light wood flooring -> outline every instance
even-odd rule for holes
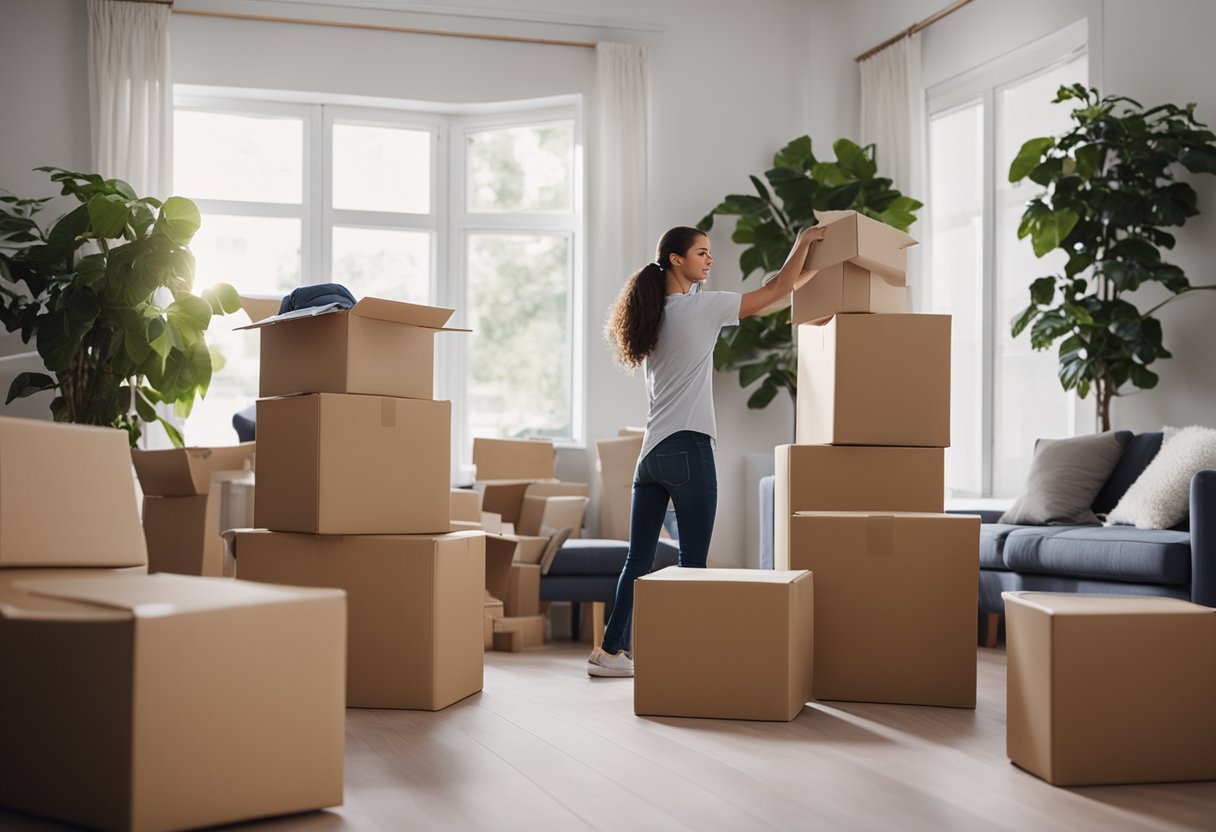
[[[566,642],[524,654],[487,653],[484,692],[438,713],[350,710],[347,719],[346,804],[331,810],[227,828],[246,830],[495,830],[749,830],[754,829],[899,830],[1216,830],[1216,782],[1205,783],[1057,789],[1010,765],[1004,754],[1004,650],[979,648],[979,701],[976,710],[835,703],[809,705],[792,724],[635,717],[630,680],[587,678],[584,669],[586,648]],[[0,829],[40,832],[64,827],[0,812]]]

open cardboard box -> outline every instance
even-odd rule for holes
[[[434,337],[435,333],[470,330],[445,326],[455,310],[366,297],[347,310],[334,305],[297,310],[264,318],[242,328],[261,330],[260,396],[267,397],[306,393],[355,393],[423,399],[433,398]]]
[[[596,441],[601,480],[599,527],[598,536],[607,539],[628,540],[629,535],[632,494],[632,484],[644,439],[644,434],[631,434],[620,437]]]
[[[229,447],[167,449],[150,451],[132,450],[131,455],[144,494],[143,525],[147,543],[149,571],[215,577],[225,575],[224,548],[220,535],[223,529],[225,482],[238,478],[250,481],[255,445],[251,442]],[[249,518],[239,524],[245,526],[253,519]]]
[[[868,270],[849,261],[845,261],[820,270],[815,276],[792,294],[791,324],[823,323],[834,315],[845,313],[908,313],[908,292],[904,280]]]
[[[0,747],[0,806],[106,830],[172,830],[216,825],[337,805],[343,801],[345,644],[346,604],[341,591],[254,585],[246,582],[167,575],[125,575],[100,571],[0,583]]]
[[[902,286],[906,279],[907,265],[907,248],[918,243],[911,236],[893,227],[850,210],[837,211],[816,211],[816,217],[825,230],[825,238],[813,245],[802,271],[826,269],[846,261],[894,280]]]
[[[0,416],[0,568],[75,567],[117,568],[146,566],[147,552],[138,506],[127,432],[109,428]]]

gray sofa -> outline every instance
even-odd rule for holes
[[[1018,590],[1112,594],[1170,596],[1216,608],[1216,470],[1199,471],[1191,481],[1189,518],[1170,530],[1143,530],[1130,526],[1073,525],[1019,526],[998,523],[1001,511],[965,512],[982,515],[978,604],[982,626],[992,627],[1005,612],[1001,592]],[[1123,430],[1116,434],[1125,448],[1119,462],[1092,505],[1095,514],[1108,513],[1160,450],[1163,434],[1159,432],[1135,434]],[[760,481],[762,513],[761,565],[773,567],[773,476]],[[986,633],[988,643],[995,643],[996,631]]]

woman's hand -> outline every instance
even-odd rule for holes
[[[826,235],[826,229],[824,226],[816,225],[805,228],[799,233],[796,245],[809,245],[824,239]]]

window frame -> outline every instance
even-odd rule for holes
[[[997,320],[998,291],[997,226],[999,197],[996,178],[997,111],[996,100],[1001,90],[1084,56],[1089,59],[1089,73],[1092,85],[1094,52],[1089,42],[1089,22],[1083,18],[1060,30],[928,88],[925,95],[925,123],[979,102],[983,134],[982,261],[981,313],[982,325],[981,388],[981,494],[951,494],[953,498],[993,498],[995,474],[995,390],[998,328],[1007,324]],[[1093,430],[1096,412],[1092,399],[1081,400],[1070,390],[1069,396],[1071,436]],[[930,215],[926,215],[924,263],[932,263],[933,230]],[[916,296],[918,308],[925,308],[929,294],[922,289]],[[926,151],[926,183],[931,182]]]
[[[456,309],[451,325],[464,326],[467,321],[467,249],[470,233],[526,233],[563,236],[569,247],[569,287],[566,321],[571,346],[569,364],[571,436],[554,441],[558,447],[584,448],[586,441],[585,363],[586,345],[585,302],[586,291],[585,124],[582,96],[572,95],[494,104],[441,104],[267,90],[250,90],[175,84],[173,110],[191,110],[242,115],[299,117],[304,123],[302,199],[300,205],[196,198],[202,214],[292,218],[301,221],[300,286],[329,280],[335,225],[383,229],[427,231],[431,236],[429,288],[431,303]],[[573,122],[572,202],[569,212],[469,212],[467,202],[465,136],[487,129],[537,126],[557,122]],[[424,130],[431,132],[431,196],[429,214],[338,209],[332,206],[333,127],[336,122]],[[471,434],[468,424],[468,335],[444,335],[436,352],[436,397],[452,401],[452,471],[454,483],[472,481]]]

